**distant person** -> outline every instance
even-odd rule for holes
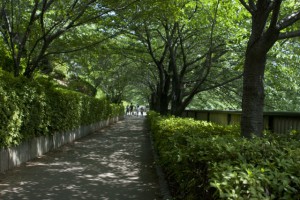
[[[129,107],[130,111],[129,110],[131,116],[132,114],[133,116],[133,104],[131,103]]]
[[[138,117],[139,113],[139,105],[137,105],[136,108],[136,114]]]
[[[129,115],[130,109],[129,110],[129,105],[127,105],[126,108],[126,115]]]
[[[143,116],[144,108],[142,105],[140,109],[141,115],[142,116]]]

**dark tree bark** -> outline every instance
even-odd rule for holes
[[[264,47],[263,44],[257,45],[249,47],[246,53],[246,58],[244,68],[243,90],[242,107],[243,111],[242,118],[242,127],[241,125],[242,132],[244,137],[250,138],[252,133],[256,133],[256,135],[261,136],[263,129],[263,118],[264,96],[264,87],[263,83],[264,73],[266,61],[266,52],[260,49]]]
[[[170,77],[165,71],[161,71],[160,74],[160,79],[156,89],[157,90],[152,93],[152,99],[151,97],[152,102],[150,102],[150,105],[152,105],[154,111],[158,112],[162,115],[167,115],[168,113],[168,109],[170,101],[170,96],[169,94],[171,81]]]
[[[165,89],[160,89],[156,90],[158,91],[152,92],[149,104],[150,104],[150,109],[159,113],[162,115],[167,115],[168,113],[168,108],[170,101],[169,89],[170,85],[170,79],[166,81],[165,85]],[[159,88],[159,86],[157,87]]]
[[[152,59],[155,64],[158,74],[158,81],[154,90],[152,90],[152,94],[150,100],[151,100],[150,104],[155,111],[160,113],[160,114],[164,115],[168,114],[168,108],[170,101],[170,89],[171,79],[169,73],[165,68],[166,68],[164,65],[167,53],[167,46],[165,43],[160,56],[159,54],[159,58],[156,57],[155,50],[154,51],[152,42],[156,39],[151,35],[151,32],[148,26],[145,22],[143,32],[138,35],[138,36],[146,46],[148,52]]]
[[[268,52],[270,50],[277,40],[285,38],[295,37],[300,35],[299,31],[288,33],[281,33],[282,30],[293,24],[300,19],[300,10],[281,20],[278,19],[282,2],[282,0],[274,0],[272,1],[258,0],[255,5],[254,1],[249,0],[247,4],[245,0],[240,0],[241,4],[252,14],[252,28],[250,37],[247,46],[245,57],[243,86],[242,109],[241,134],[243,137],[250,138],[254,135],[258,136],[262,136],[263,128],[263,124],[264,92],[264,86],[263,82]]]
[[[148,101],[149,101],[150,110],[157,111],[159,110],[158,105],[158,97],[156,93],[154,92],[152,92],[150,97]]]

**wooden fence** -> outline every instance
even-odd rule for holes
[[[300,131],[300,112],[264,112],[264,128],[273,132],[284,134],[288,133],[292,130]],[[241,120],[241,111],[228,111],[208,110],[187,110],[183,112],[183,117],[188,117],[193,118],[199,120],[203,120],[211,122],[219,123],[224,125],[239,124]]]

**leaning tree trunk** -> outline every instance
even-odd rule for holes
[[[267,52],[262,44],[257,43],[247,48],[246,54],[246,58],[244,68],[243,88],[242,107],[243,113],[242,111],[241,128],[241,133],[243,137],[250,138],[254,135],[258,136],[262,136],[263,128],[263,119],[264,97],[264,86],[263,81],[264,77],[264,73],[266,62]]]

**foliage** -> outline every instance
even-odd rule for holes
[[[148,87],[148,97],[151,107],[161,113],[166,114],[166,110],[170,105],[171,113],[179,116],[196,95],[205,91],[214,89],[234,81],[239,78],[241,73],[237,67],[238,61],[240,56],[239,52],[230,52],[229,50],[238,49],[233,45],[237,42],[232,40],[233,36],[228,37],[228,28],[226,23],[219,23],[224,20],[225,12],[219,14],[224,5],[219,1],[206,1],[202,2],[191,0],[171,0],[169,1],[143,1],[134,8],[140,12],[132,12],[132,9],[127,12],[117,13],[123,20],[127,33],[124,38],[131,39],[128,48],[135,49],[140,56],[136,60],[140,62],[141,67],[140,71],[147,69],[146,77],[140,77],[140,82]],[[233,29],[234,24],[228,24]],[[128,23],[124,22],[130,19]]]
[[[103,43],[101,48],[95,50],[95,49],[84,50],[80,55],[76,54],[76,53],[65,56],[65,59],[76,63],[76,67],[70,67],[69,71],[75,75],[79,78],[87,82],[95,88],[102,91],[111,102],[116,103],[120,103],[124,99],[125,89],[129,82],[132,78],[134,73],[134,67],[132,61],[122,55],[122,45],[117,42],[105,41],[107,42]]]
[[[76,1],[72,0],[56,1],[23,1],[7,0],[0,3],[1,15],[0,21],[3,26],[0,27],[0,37],[2,41],[6,46],[10,53],[14,61],[14,73],[16,77],[22,74],[28,77],[32,77],[34,72],[43,65],[44,60],[49,58],[52,55],[58,55],[64,53],[77,51],[97,45],[103,41],[102,32],[107,35],[106,30],[100,26],[102,20],[104,23],[112,14],[113,9],[120,9],[124,7],[122,0],[114,2],[118,4],[113,4],[108,0],[104,0],[100,2],[94,0]],[[100,39],[95,35],[102,35]]]
[[[66,77],[65,73],[61,70],[59,69],[55,69],[51,72],[50,76],[51,78],[59,80],[64,80]]]
[[[14,78],[11,74],[0,70],[0,147],[5,147],[19,144],[22,141],[36,136],[43,135],[52,134],[58,131],[64,131],[97,122],[112,117],[120,115],[124,112],[122,106],[110,104],[110,102],[104,99],[97,99],[72,91],[56,87],[46,79],[42,78],[35,80],[29,80],[23,77]]]
[[[69,79],[68,88],[75,91],[80,92],[87,95],[94,97],[95,97],[97,90],[91,84],[84,80],[83,80],[79,77],[74,76]]]
[[[288,41],[281,42],[276,43],[269,54],[269,61],[267,67],[265,79],[265,89],[266,93],[265,102],[265,110],[278,111],[300,111],[300,106],[298,103],[300,99],[300,90],[298,81],[300,77],[299,68],[300,57],[299,50],[299,40],[295,39]]]
[[[3,44],[3,43],[0,42],[0,68],[1,68],[6,71],[11,72],[13,71],[13,60],[10,55],[8,50],[7,49]]]
[[[154,137],[155,145],[160,157],[160,163],[163,167],[166,173],[171,186],[175,199],[300,199],[300,174],[298,168],[300,161],[300,156],[299,140],[295,140],[287,136],[274,136],[269,135],[264,138],[257,138],[250,140],[239,137],[239,131],[238,127],[216,125],[211,123],[171,117],[161,117],[157,113],[149,112],[147,116]]]
[[[207,91],[202,92],[196,96],[190,104],[189,103],[188,109],[197,110],[240,110],[241,98],[240,100],[241,96],[240,92],[242,91],[240,87],[243,84],[235,84],[233,85],[231,84],[226,85],[226,86]]]
[[[203,109],[210,109],[241,108],[241,79],[224,85],[242,71],[245,51],[250,34],[251,25],[250,14],[238,0],[225,1],[215,0],[211,1],[181,0],[146,0],[140,1],[104,0],[100,3],[94,0],[80,1],[69,0],[63,1],[20,1],[6,0],[0,4],[3,17],[1,19],[0,66],[7,71],[15,71],[15,75],[26,73],[30,78],[35,71],[48,74],[54,78],[59,79],[66,77],[73,73],[106,95],[113,102],[119,102],[123,100],[133,101],[132,96],[141,96],[143,103],[146,99],[150,101],[159,102],[159,90],[165,86],[165,90],[161,91],[170,104],[176,104],[172,109],[185,107]],[[272,48],[272,53],[268,57],[268,66],[265,76],[264,82],[266,86],[266,110],[299,110],[298,101],[298,71],[296,67],[299,62],[299,40],[293,40],[283,41]],[[281,18],[299,7],[299,3],[289,0],[282,3]],[[63,63],[65,68],[64,74],[54,70]],[[298,22],[293,26],[286,31],[297,30]],[[195,98],[190,95],[193,91],[197,91]],[[202,86],[194,90],[196,83]],[[165,76],[165,82],[159,80]],[[192,104],[187,105],[192,98]],[[166,109],[169,105],[161,106]],[[177,79],[177,83],[170,83]],[[161,64],[160,68],[155,61]]]

